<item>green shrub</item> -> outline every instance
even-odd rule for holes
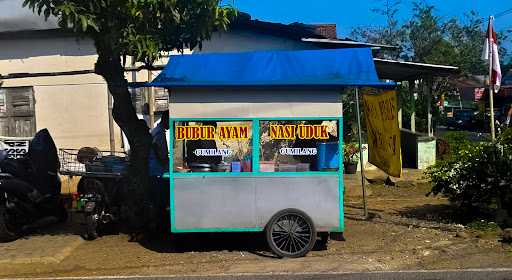
[[[492,222],[488,222],[484,220],[479,220],[471,222],[467,225],[469,228],[484,234],[493,233],[495,233],[499,231],[499,227],[496,223]]]
[[[427,177],[432,181],[433,185],[431,192],[433,195],[441,194],[467,211],[479,211],[494,210],[501,205],[504,208],[508,207],[509,216],[512,217],[512,146],[504,135],[495,143],[488,142],[478,143],[466,143],[463,138],[453,137],[459,145],[452,150],[452,154],[448,159],[440,161],[426,171]]]
[[[498,141],[503,144],[506,145],[512,145],[512,128],[507,128],[509,129],[505,129],[498,137]]]
[[[460,152],[468,149],[475,145],[476,144],[468,139],[468,135],[466,132],[458,131],[454,131],[452,132],[448,132],[443,136],[444,140],[448,143],[450,150],[452,154],[457,154]]]

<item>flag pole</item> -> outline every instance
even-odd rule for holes
[[[494,143],[495,140],[495,127],[494,104],[493,98],[494,94],[494,89],[492,81],[493,59],[493,44],[492,29],[491,31],[493,18],[491,15],[489,18],[489,25],[487,33],[488,41],[488,48],[489,72],[489,92],[490,108],[491,124],[490,122],[491,134],[491,138]]]

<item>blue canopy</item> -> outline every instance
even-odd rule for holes
[[[225,87],[330,87],[334,88],[352,86],[393,87],[395,83],[386,83],[379,80],[377,76],[371,51],[368,47],[347,49],[307,50],[301,51],[268,51],[229,53],[214,53],[170,56],[169,62],[160,74],[151,82],[143,85],[168,88]]]

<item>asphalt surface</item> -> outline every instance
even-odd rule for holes
[[[51,279],[64,280],[98,280],[102,279],[109,280],[186,280],[265,280],[358,280],[371,280],[375,279],[382,280],[432,280],[451,279],[478,280],[482,279],[489,280],[512,280],[512,269],[472,269],[468,270],[454,270],[432,271],[400,271],[378,272],[344,273],[333,273],[275,274],[249,274],[227,275],[201,276],[127,276],[83,277],[45,278],[30,278],[41,280]],[[22,279],[30,279],[28,278],[19,278]]]

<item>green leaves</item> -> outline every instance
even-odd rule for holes
[[[202,41],[210,38],[211,33],[218,29],[227,29],[231,20],[236,14],[235,9],[229,6],[219,7],[219,0],[72,0],[24,0],[23,5],[31,9],[37,14],[44,15],[46,19],[50,17],[56,17],[60,26],[72,30],[78,34],[91,37],[96,43],[99,52],[109,52],[113,55],[126,56],[133,56],[140,62],[151,64],[160,57],[162,52],[177,50],[181,51],[186,48],[196,48]]]
[[[400,47],[398,51],[381,50],[378,55],[394,59],[399,58],[419,62],[457,66],[463,74],[483,75],[488,71],[485,63],[481,58],[485,34],[486,22],[476,11],[470,11],[462,19],[454,18],[445,19],[437,15],[435,6],[430,5],[423,1],[417,1],[413,2],[412,16],[400,23],[396,17],[398,10],[402,8],[401,1],[393,0],[381,0],[377,8],[371,10],[384,18],[386,24],[382,26],[373,26],[359,27],[352,30],[351,36],[356,39],[372,43],[394,45]],[[511,31],[498,33],[498,41],[503,42]],[[503,60],[506,56],[506,49],[500,48],[500,56]],[[503,47],[504,43],[499,45]]]

